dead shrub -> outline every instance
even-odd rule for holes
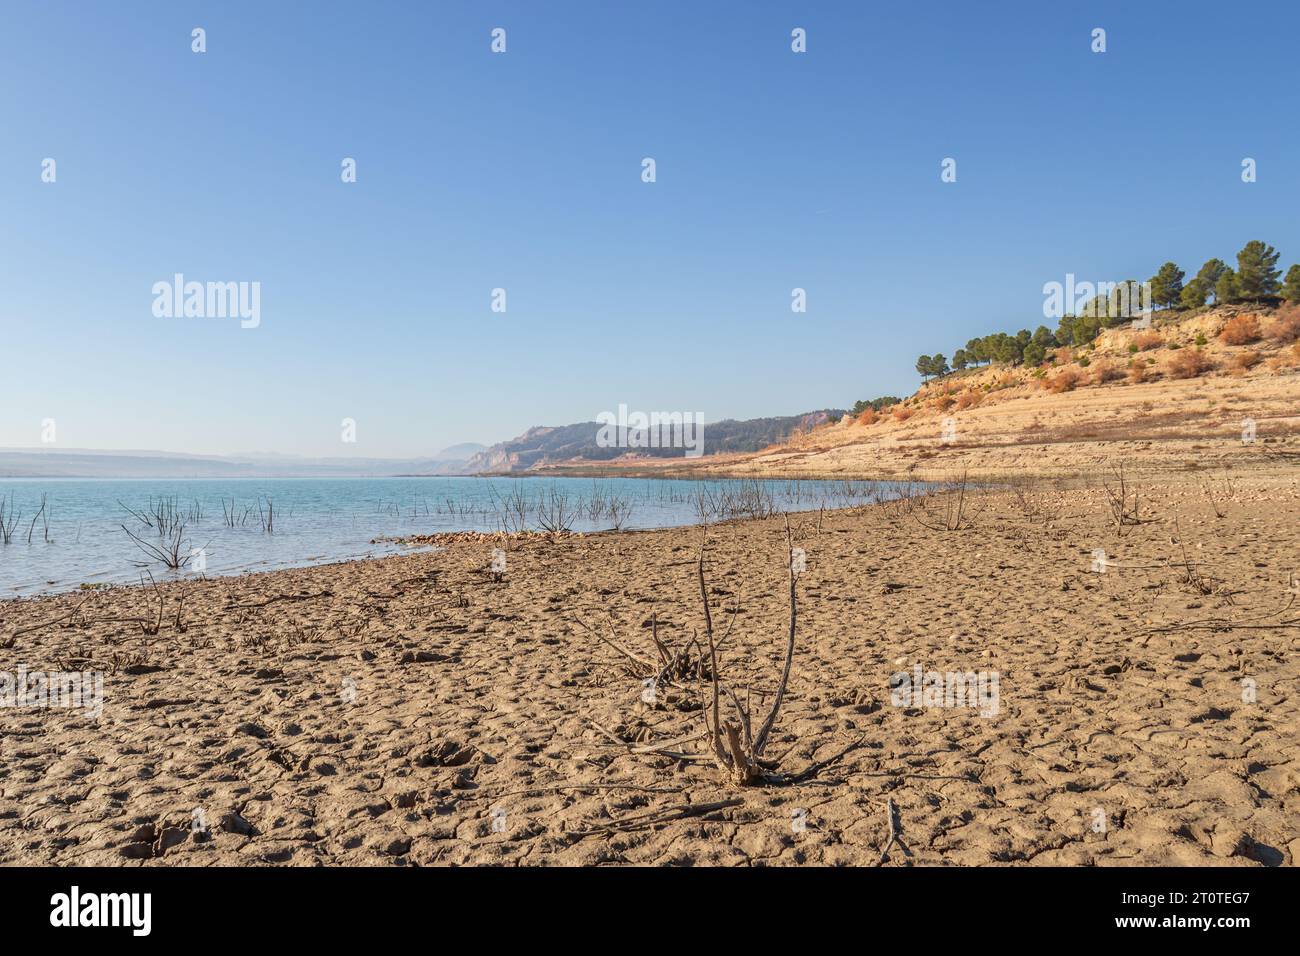
[[[1147,351],[1161,347],[1164,343],[1164,339],[1158,332],[1152,331],[1147,331],[1138,335],[1134,340],[1134,345],[1136,345],[1139,351]]]
[[[1170,358],[1167,364],[1167,370],[1171,377],[1177,379],[1185,379],[1197,377],[1207,372],[1213,368],[1213,362],[1200,349],[1186,348],[1178,351]]]
[[[1149,380],[1148,367],[1144,361],[1136,361],[1130,365],[1127,373],[1128,381],[1132,384],[1140,384]]]
[[[937,397],[934,401],[934,407],[940,411],[946,411],[954,405],[956,400],[950,395],[946,394]]]
[[[1233,346],[1245,345],[1260,339],[1261,335],[1259,322],[1257,316],[1244,314],[1233,317],[1227,322],[1220,334],[1219,338],[1225,344]]]
[[[861,425],[873,425],[879,420],[879,416],[875,408],[867,407],[856,419],[857,423]]]
[[[1073,390],[1079,382],[1081,377],[1079,372],[1073,368],[1068,367],[1063,369],[1046,381],[1046,387],[1051,393],[1058,394]]]
[[[909,419],[914,414],[913,410],[900,404],[893,407],[891,411],[892,417],[899,422],[903,422]]]
[[[956,406],[957,410],[964,410],[978,405],[981,401],[983,396],[979,393],[971,390],[968,390],[960,395],[956,402]]]
[[[1091,384],[1098,385],[1118,380],[1124,377],[1124,372],[1116,366],[1107,362],[1099,362],[1093,368],[1092,373]]]
[[[1300,306],[1292,306],[1280,311],[1267,330],[1267,337],[1277,345],[1284,345],[1300,339]]]
[[[1243,375],[1262,361],[1262,357],[1260,353],[1254,350],[1246,350],[1234,356],[1230,364],[1230,371],[1235,375]]]

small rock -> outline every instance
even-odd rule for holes
[[[220,829],[226,832],[249,836],[254,835],[255,831],[253,825],[239,814],[233,811],[222,815],[219,825]]]
[[[173,827],[166,827],[161,834],[158,843],[159,850],[163,852],[173,847],[184,843],[188,837],[189,830]]]
[[[1234,826],[1219,826],[1215,831],[1211,840],[1211,849],[1214,854],[1221,857],[1230,857],[1236,855],[1245,855],[1250,848],[1250,841],[1245,832]]]
[[[412,842],[410,838],[397,838],[388,843],[384,848],[384,852],[392,856],[400,856],[408,853]]]

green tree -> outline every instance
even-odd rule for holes
[[[1073,328],[1077,317],[1070,314],[1066,314],[1060,319],[1055,336],[1058,344],[1067,346],[1074,343],[1073,332]]]
[[[922,376],[923,382],[927,380],[931,372],[933,358],[929,355],[924,354],[918,357],[915,366],[916,371]]]
[[[954,354],[952,364],[953,368],[958,371],[963,370],[970,364],[966,351],[962,348],[958,348]]]
[[[940,377],[949,373],[950,371],[946,357],[941,353],[937,353],[930,359],[930,374],[936,377]]]
[[[1209,292],[1199,276],[1184,286],[1180,297],[1180,306],[1185,309],[1194,309],[1205,305]]]
[[[901,399],[894,396],[882,396],[877,398],[869,400],[860,400],[855,403],[852,409],[852,415],[856,417],[862,414],[866,409],[871,408],[878,412],[883,409],[900,403]]]
[[[1171,308],[1179,303],[1182,290],[1182,283],[1185,273],[1172,262],[1165,262],[1151,280],[1152,299],[1155,304]]]
[[[1032,339],[1032,344],[1039,347],[1045,351],[1049,348],[1055,348],[1058,344],[1056,338],[1053,334],[1046,326],[1040,325],[1033,334]]]
[[[1203,264],[1195,279],[1209,293],[1214,293],[1220,279],[1226,272],[1230,271],[1228,266],[1221,259],[1213,258]]]
[[[1076,316],[1071,329],[1071,340],[1075,346],[1085,345],[1096,338],[1101,329],[1101,321],[1097,316]]]
[[[1220,276],[1214,288],[1216,304],[1225,304],[1236,300],[1239,296],[1237,277],[1234,271],[1230,268],[1226,268]]]
[[[1296,264],[1291,266],[1287,272],[1281,294],[1288,301],[1292,303],[1300,302],[1300,264]]]
[[[1276,295],[1280,287],[1279,279],[1280,271],[1276,267],[1279,255],[1272,247],[1258,240],[1251,240],[1238,254],[1237,287],[1240,298],[1254,298]]]

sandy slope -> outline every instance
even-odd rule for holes
[[[1161,319],[1152,333],[1125,327],[1106,330],[1086,354],[1087,366],[1071,359],[1052,369],[987,367],[948,377],[919,389],[898,412],[869,425],[850,422],[820,428],[758,453],[655,460],[629,458],[612,464],[628,473],[691,476],[718,474],[764,477],[879,477],[941,479],[962,472],[986,478],[1098,476],[1107,472],[1114,461],[1124,460],[1149,470],[1184,471],[1272,461],[1283,475],[1300,463],[1300,344],[1268,338],[1238,346],[1225,345],[1219,337],[1228,321],[1239,315],[1254,315],[1265,332],[1286,313],[1232,306],[1180,319]],[[1191,352],[1203,353],[1210,368],[1202,375],[1181,380],[1170,373],[1171,362]],[[1078,377],[1077,387],[1056,393],[1049,385],[1061,373]],[[1242,445],[1242,424],[1248,417],[1256,422],[1256,443]],[[583,464],[568,462],[547,469],[555,473],[583,473]],[[1138,363],[1146,370],[1145,382],[1130,383],[1130,369]],[[1145,333],[1160,344],[1132,352]],[[1247,358],[1258,363],[1246,370],[1239,366]]]
[[[1300,602],[1287,583],[1299,566],[1300,483],[1294,474],[1213,478],[1213,501],[1197,480],[1140,478],[1142,524],[1117,531],[1100,488],[985,493],[969,505],[970,528],[934,531],[945,502],[911,513],[896,505],[794,518],[795,544],[806,549],[795,664],[770,753],[791,773],[855,744],[839,761],[799,785],[732,789],[713,765],[628,753],[607,738],[667,743],[699,730],[694,685],[661,687],[653,707],[612,650],[572,623],[612,617],[621,642],[648,653],[646,620],[655,612],[664,636],[676,641],[702,624],[693,565],[696,529],[509,542],[504,580],[485,574],[492,542],[460,541],[437,553],[165,587],[162,632],[149,638],[127,617],[153,618],[152,595],[138,588],[0,604],[0,639],[78,609],[75,617],[19,634],[0,653],[0,667],[105,666],[106,703],[98,723],[62,711],[0,710],[0,862],[72,864],[876,864],[893,802],[906,852],[895,846],[886,864],[1290,864],[1300,860]],[[784,530],[779,518],[715,527],[709,554],[710,596],[720,632],[740,606],[722,672],[757,696],[775,687],[786,616]],[[998,716],[956,708],[902,708],[890,702],[889,675],[912,667],[999,672]],[[740,802],[704,817],[638,827],[638,815],[724,800]],[[1090,572],[1094,548],[1124,566]],[[1243,700],[1243,678],[1257,682],[1257,701]],[[1206,586],[1189,581],[1183,547]],[[190,830],[196,808],[209,833]],[[672,745],[702,751],[702,739]]]

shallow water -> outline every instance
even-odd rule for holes
[[[583,513],[569,526],[575,531],[681,526],[699,521],[699,497],[721,511],[713,517],[743,517],[747,509],[808,510],[869,502],[875,496],[896,497],[900,488],[887,482],[751,481],[729,480],[701,481],[632,478],[426,478],[129,480],[0,480],[5,523],[13,527],[9,544],[0,543],[0,598],[70,590],[83,585],[137,583],[146,572],[161,580],[310,565],[410,550],[385,538],[463,530],[514,530],[521,505],[529,510],[526,526],[534,528],[558,506]],[[130,539],[124,527],[148,544],[162,545],[158,532],[126,509],[144,513],[165,499],[188,518],[180,540],[182,556],[195,555],[182,571],[171,571]],[[593,504],[614,497],[622,503],[618,519]],[[268,500],[274,509],[273,532],[265,532],[258,508],[266,515]],[[46,513],[32,525],[45,495]],[[233,513],[234,527],[227,525],[223,512]]]

